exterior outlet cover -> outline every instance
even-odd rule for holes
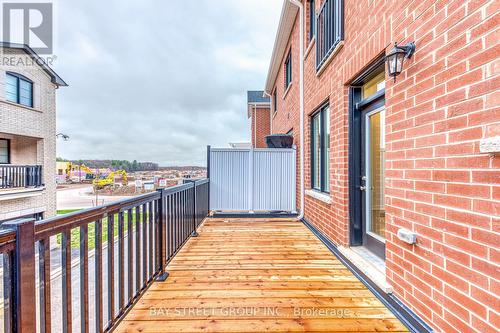
[[[398,238],[402,241],[412,245],[415,244],[416,244],[417,238],[417,234],[409,230],[405,229],[399,229],[397,233]]]
[[[480,152],[483,153],[500,153],[500,136],[494,136],[496,137],[486,138],[481,140],[480,143]]]

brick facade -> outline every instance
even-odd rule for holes
[[[45,218],[56,214],[56,184],[55,180],[56,164],[56,102],[55,98],[56,88],[49,75],[39,67],[35,65],[28,66],[17,66],[13,68],[9,66],[0,66],[0,138],[11,139],[11,164],[33,164],[42,165],[45,190],[37,196],[0,201],[0,220],[8,219],[43,212]],[[16,72],[23,75],[33,81],[33,96],[34,108],[25,107],[5,100],[5,89],[6,71]],[[29,57],[23,50],[0,48],[0,55],[10,57],[24,61]]]
[[[267,148],[266,139],[264,138],[271,133],[271,120],[270,109],[267,105],[266,107],[260,106],[254,107],[256,106],[249,105],[249,112],[251,115],[251,142],[253,148]]]
[[[395,295],[438,332],[495,332],[500,324],[498,315],[500,287],[499,217],[500,213],[500,165],[498,156],[479,153],[479,143],[481,139],[500,135],[500,88],[499,2],[491,0],[451,0],[395,1],[345,0],[344,42],[325,69],[317,75],[315,41],[305,41],[305,187],[310,190],[310,115],[326,102],[330,104],[330,200],[321,200],[307,194],[305,198],[305,217],[339,246],[349,246],[349,86],[369,65],[388,52],[396,41],[400,43],[416,41],[416,54],[405,62],[403,71],[395,83],[386,75],[385,89],[386,131],[385,195],[386,225],[386,279],[392,286]],[[273,88],[278,90],[277,112],[272,119],[272,133],[285,133],[293,129],[295,143],[299,145],[299,19],[297,15],[286,49],[292,48],[293,84],[284,95],[284,58]],[[401,227],[418,233],[418,243],[412,246],[402,242],[395,235]],[[305,38],[308,39],[308,1],[303,1],[305,8]],[[322,1],[316,1],[317,12]]]

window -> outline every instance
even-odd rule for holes
[[[365,83],[362,88],[362,99],[366,99],[385,89],[385,71],[381,71],[381,72]]]
[[[310,41],[315,37],[316,29],[316,19],[315,4],[315,0],[310,0],[309,3],[309,41]]]
[[[25,77],[19,74],[9,72],[6,75],[6,99],[11,102],[23,105],[30,107],[33,107],[33,82]]]
[[[292,63],[291,50],[290,50],[286,59],[285,64],[285,90],[289,87],[292,81]]]
[[[273,98],[273,113],[276,113],[278,111],[277,104],[277,87],[274,91]]]
[[[311,168],[312,188],[322,192],[329,192],[329,170],[330,136],[330,128],[329,105],[323,107],[315,114],[311,117]]]
[[[319,70],[328,59],[337,46],[344,38],[343,7],[343,0],[325,0],[318,14],[316,25],[316,50],[317,48],[316,57],[317,55],[316,64],[317,70]]]
[[[9,140],[5,139],[0,139],[0,164],[9,164],[10,162],[10,144]]]

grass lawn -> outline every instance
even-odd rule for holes
[[[91,222],[93,223],[88,224],[88,249],[91,250],[95,248],[95,222]],[[71,230],[71,248],[80,248],[80,228],[76,228]],[[104,218],[102,221],[102,244],[108,240],[108,236],[107,232],[108,228],[108,218]],[[128,229],[128,212],[124,212],[124,233],[126,233]],[[61,215],[66,214],[78,211],[78,209],[73,210],[58,210],[56,214]],[[117,235],[118,233],[118,215],[115,215],[114,226],[114,234]],[[136,216],[135,211],[132,215],[133,230],[135,230],[135,226]],[[61,234],[57,234],[57,243],[61,245],[62,236]],[[141,213],[140,215],[142,220],[143,213]]]
[[[82,209],[68,209],[66,210],[57,210],[57,215],[62,215],[70,213],[81,210]]]

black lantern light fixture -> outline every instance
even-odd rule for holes
[[[410,42],[403,46],[398,45],[396,41],[394,47],[386,57],[387,64],[388,68],[388,72],[389,76],[394,77],[394,81],[396,81],[396,77],[402,72],[403,68],[403,63],[405,58],[409,59],[414,54],[416,46],[414,42]]]

